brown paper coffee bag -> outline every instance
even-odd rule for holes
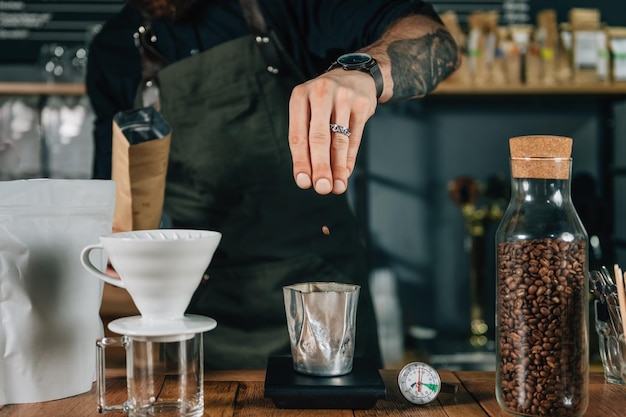
[[[112,178],[116,183],[116,200],[113,224],[113,229],[118,231],[142,230],[159,228],[161,220],[164,198],[166,177],[171,137],[171,128],[154,107],[153,106],[121,112],[115,115],[113,120],[112,171]]]

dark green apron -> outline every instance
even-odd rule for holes
[[[208,369],[264,368],[269,355],[290,353],[282,289],[284,285],[307,281],[337,281],[362,285],[357,322],[356,354],[374,356],[380,363],[377,336],[363,247],[346,196],[320,196],[312,190],[301,190],[294,184],[288,140],[288,101],[292,88],[303,80],[286,54],[278,47],[285,65],[278,76],[270,74],[252,35],[228,42],[168,66],[159,72],[161,95],[161,112],[172,128],[172,140],[164,210],[172,219],[174,227],[218,230],[224,235],[208,271],[209,278],[203,281],[191,302],[188,312],[212,317],[218,321],[218,328],[205,334],[205,364]],[[325,225],[331,233],[322,232]]]

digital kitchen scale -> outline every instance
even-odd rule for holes
[[[266,398],[271,398],[277,408],[296,409],[368,409],[374,406],[378,399],[384,399],[386,395],[386,389],[375,362],[370,358],[354,357],[352,371],[347,374],[333,377],[311,376],[299,373],[294,370],[291,356],[275,356],[269,358],[266,373],[264,392]]]

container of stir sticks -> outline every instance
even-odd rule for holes
[[[604,265],[600,270],[593,270],[590,274],[590,291],[596,298],[594,302],[595,328],[598,334],[600,355],[602,362],[606,381],[613,384],[626,385],[626,309],[625,276],[618,265],[614,265],[613,276]]]

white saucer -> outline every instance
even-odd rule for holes
[[[112,331],[118,334],[135,337],[152,337],[175,336],[191,335],[212,330],[217,326],[217,322],[213,318],[197,315],[186,315],[182,318],[178,319],[148,319],[138,316],[126,317],[114,320],[108,324],[108,328]]]

